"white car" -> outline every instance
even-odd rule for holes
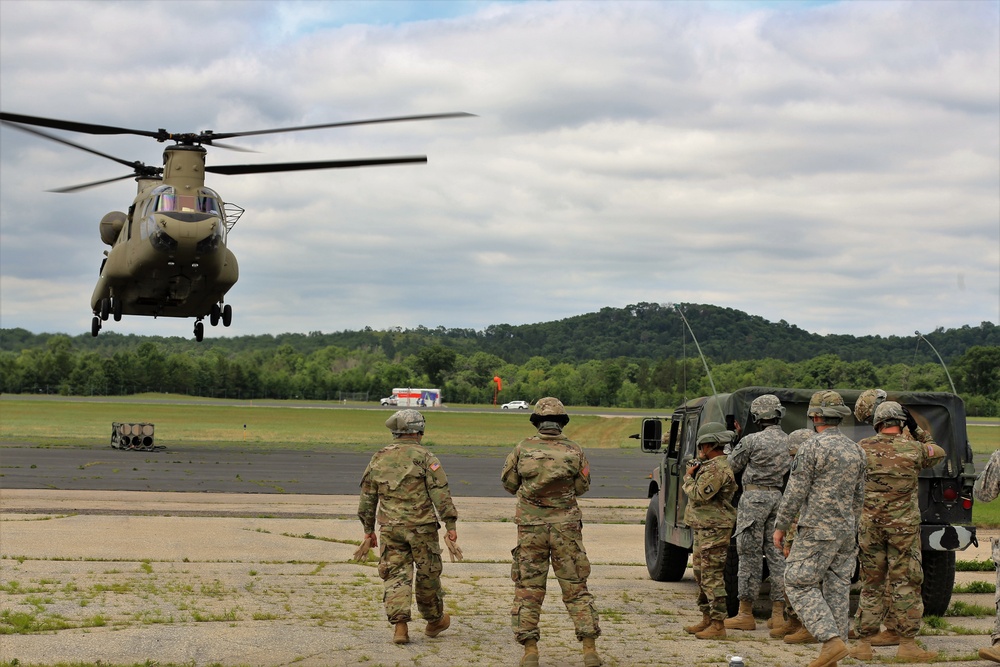
[[[512,401],[504,404],[500,407],[504,410],[511,410],[515,409],[520,410],[525,410],[530,409],[530,404],[526,401],[519,400],[517,401]]]
[[[396,396],[392,396],[380,399],[380,405],[385,406],[394,406],[398,405],[398,400]]]

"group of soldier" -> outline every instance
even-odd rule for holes
[[[887,400],[884,390],[864,391],[854,407],[855,418],[874,425],[876,434],[855,444],[838,426],[851,412],[837,391],[815,392],[806,411],[813,427],[785,434],[779,425],[786,410],[771,393],[754,399],[749,412],[759,428],[732,446],[739,434],[719,423],[705,423],[697,433],[698,458],[688,465],[682,487],[688,499],[684,521],[694,532],[693,568],[702,620],[684,629],[699,639],[725,638],[727,629],[756,630],[752,604],[759,594],[765,557],[770,574],[772,608],[768,634],[789,643],[821,643],[821,651],[808,667],[835,667],[842,658],[873,659],[874,647],[897,646],[896,662],[925,662],[936,657],[915,643],[923,613],[918,478],[920,471],[939,462],[946,454],[899,403]],[[570,419],[558,398],[539,399],[530,418],[538,433],[520,442],[506,459],[500,478],[505,490],[517,496],[518,543],[512,551],[511,575],[515,591],[510,620],[514,636],[524,649],[520,667],[538,667],[539,616],[550,564],[557,578],[587,667],[602,665],[594,642],[601,632],[594,599],[586,586],[591,567],[582,541],[582,515],[576,499],[590,488],[590,469],[582,448],[561,433]],[[442,566],[438,519],[445,523],[447,545],[455,551],[457,513],[439,460],[421,444],[425,422],[418,410],[400,410],[386,421],[395,441],[374,455],[362,478],[359,515],[369,545],[383,544],[378,569],[384,584],[384,605],[397,644],[408,643],[411,595],[426,623],[425,634],[433,638],[451,626],[440,581]],[[737,614],[728,619],[723,573],[731,537],[735,537],[739,557]],[[1000,455],[997,451],[975,485],[975,497],[986,502],[1000,495]],[[860,562],[861,596],[853,630],[849,626],[849,589],[856,562]],[[992,646],[979,652],[981,657],[1000,662],[1000,572],[998,568],[997,619]],[[732,503],[742,471],[742,493],[736,508]],[[1000,542],[994,542],[994,563],[1000,563]]]
[[[896,662],[927,662],[937,655],[918,646],[915,639],[923,616],[920,517],[917,492],[919,472],[940,462],[946,454],[900,403],[886,400],[886,392],[876,389],[863,392],[854,406],[856,420],[873,424],[876,434],[855,444],[838,426],[851,412],[837,391],[821,391],[812,395],[807,413],[813,427],[785,434],[779,425],[785,411],[776,395],[762,395],[753,401],[749,412],[759,428],[730,449],[738,434],[717,423],[705,424],[698,432],[699,459],[688,467],[683,488],[689,499],[684,521],[694,530],[694,573],[698,584],[702,622],[684,629],[699,639],[726,637],[726,629],[756,630],[752,604],[759,594],[764,559],[770,572],[772,609],[768,634],[791,644],[821,642],[821,651],[808,667],[831,667],[847,656],[862,660],[874,659],[874,647],[897,646]],[[738,577],[739,612],[727,619],[723,577],[730,536],[735,538],[739,558]],[[977,485],[978,498],[988,500],[1000,494],[1000,457],[996,453]],[[856,562],[860,565],[861,595],[853,629],[850,625],[849,589]],[[981,657],[1000,662],[1000,592],[993,646],[980,652]],[[731,504],[742,472],[742,493],[736,508]],[[996,543],[994,561],[999,563],[1000,547]]]
[[[538,432],[520,442],[507,457],[501,473],[501,485],[517,498],[515,521],[518,531],[517,545],[512,551],[511,577],[515,587],[510,619],[515,639],[524,647],[520,667],[539,667],[539,620],[550,564],[561,588],[564,602],[581,644],[584,667],[599,667],[602,663],[596,648],[596,638],[601,634],[598,615],[587,581],[591,568],[582,540],[582,514],[576,499],[590,489],[590,468],[582,447],[561,433],[570,419],[561,401],[550,396],[538,400],[529,419]],[[398,644],[409,643],[408,625],[411,620],[411,597],[415,597],[418,611],[427,622],[424,633],[434,638],[450,626],[451,616],[445,611],[441,583],[442,565],[438,517],[446,526],[445,544],[454,551],[458,538],[456,524],[458,517],[440,461],[421,442],[426,422],[419,411],[401,409],[385,422],[395,438],[392,444],[376,452],[363,475],[358,515],[365,531],[364,543],[374,547],[383,541],[378,570],[384,582],[384,606],[389,623],[394,625],[393,641]],[[381,531],[375,534],[376,517]]]

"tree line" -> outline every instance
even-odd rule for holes
[[[679,341],[669,344],[667,329],[676,328],[665,307],[643,304],[550,323],[512,327],[501,325],[482,331],[444,328],[250,336],[207,340],[103,334],[99,337],[36,334],[20,329],[0,329],[0,391],[10,393],[55,393],[71,395],[123,395],[156,392],[239,399],[378,400],[396,387],[441,387],[446,403],[490,404],[494,399],[494,375],[503,379],[498,402],[558,395],[566,404],[668,410],[690,398],[712,393],[705,362],[720,393],[751,385],[859,389],[879,387],[889,390],[950,391],[952,381],[971,415],[1000,416],[1000,331],[992,323],[929,334],[948,366],[943,368],[925,340],[836,336],[831,350],[818,346],[820,338],[785,323],[772,324],[752,316],[712,306],[688,306],[685,312],[707,358],[703,363],[683,330],[672,332]],[[676,348],[676,353],[643,357],[638,351]],[[637,334],[633,324],[645,317],[648,335]],[[787,342],[785,350],[771,342],[772,336]],[[816,345],[817,354],[799,358]]]

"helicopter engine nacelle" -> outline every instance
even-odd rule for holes
[[[105,215],[100,222],[100,233],[102,241],[109,246],[113,246],[123,227],[126,221],[126,214],[119,211],[112,211]]]

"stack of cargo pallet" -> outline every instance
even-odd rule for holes
[[[151,451],[163,448],[154,446],[154,423],[126,423],[112,422],[111,447],[119,449],[145,451]]]

